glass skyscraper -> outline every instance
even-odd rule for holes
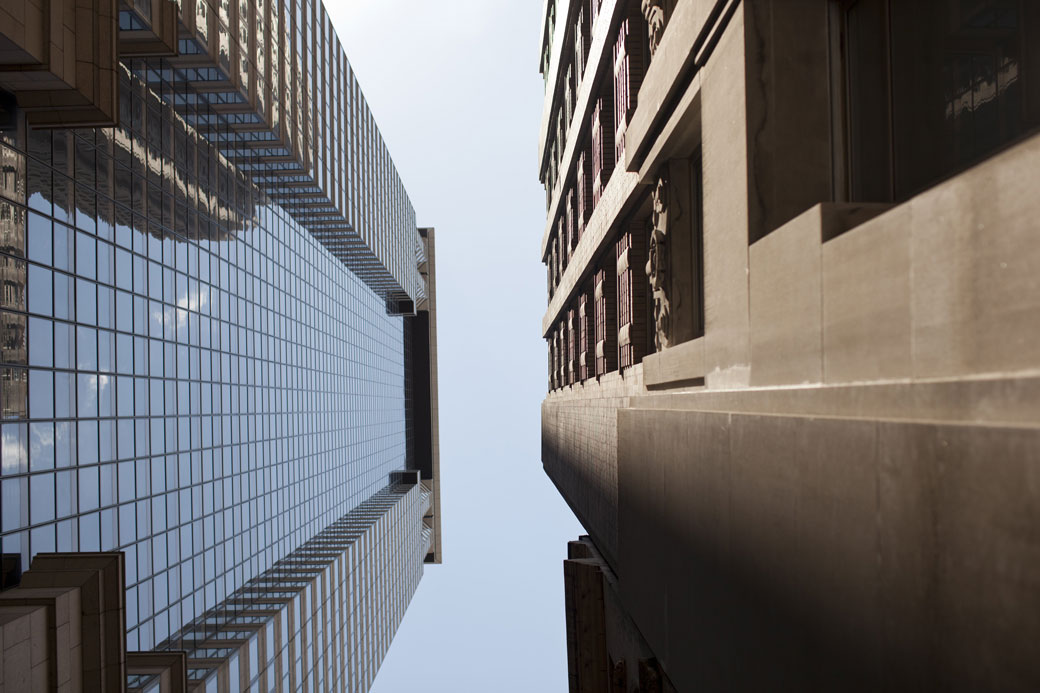
[[[44,619],[51,635],[42,648],[49,654],[0,669],[0,688],[55,686],[78,680],[88,690],[367,690],[427,562],[440,562],[433,231],[416,229],[414,212],[320,1],[290,0],[98,2],[89,15],[70,15],[56,2],[38,17],[27,1],[16,24],[0,24],[10,50],[0,53],[0,408],[0,542],[5,561],[0,609],[7,653],[19,619]],[[78,632],[63,637],[55,589],[75,590],[84,609]]]

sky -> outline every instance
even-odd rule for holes
[[[563,692],[567,690],[563,571],[566,543],[584,532],[541,468],[540,453],[540,404],[547,386],[546,350],[539,331],[545,307],[545,270],[538,258],[545,218],[544,191],[537,179],[537,141],[544,87],[537,69],[542,3],[537,0],[395,0],[326,0],[327,8],[414,205],[419,225],[436,227],[443,545],[444,565],[428,567],[372,689],[373,693]]]

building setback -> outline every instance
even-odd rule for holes
[[[323,6],[318,0],[195,2],[86,0],[77,4],[33,0],[0,7],[0,509],[0,690],[111,691],[368,690],[427,563],[441,562],[436,358],[435,233],[416,227],[415,213]]]
[[[547,267],[548,307],[541,326],[549,354],[549,391],[542,405],[543,466],[589,534],[570,545],[565,569],[571,691],[903,691],[1036,690],[1040,683],[1040,476],[1040,242],[1036,188],[1040,173],[1040,6],[1015,0],[545,0],[540,66],[546,86],[538,152],[548,211],[540,255]]]

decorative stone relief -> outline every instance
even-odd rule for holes
[[[669,200],[669,184],[667,179],[663,176],[658,179],[653,195],[650,239],[646,271],[653,294],[654,314],[655,344],[658,351],[668,348],[672,342],[672,329],[671,318],[672,310],[680,305],[682,299],[674,290],[670,280],[671,260],[668,233],[669,220],[675,221],[681,213],[677,203]]]
[[[642,13],[647,22],[650,54],[652,59],[660,42],[667,20],[664,0],[641,0],[641,5]]]

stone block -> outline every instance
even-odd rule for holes
[[[703,236],[705,311],[705,357],[706,383],[709,388],[737,387],[748,384],[750,361],[748,293],[748,224],[747,139],[744,119],[735,115],[745,113],[743,4],[735,12],[713,53],[713,60],[702,68],[701,85],[701,119],[703,131],[713,133],[702,143],[703,185]]]
[[[642,361],[643,367],[644,383],[648,388],[663,387],[673,387],[692,384],[696,381],[701,384],[705,375],[704,352],[705,339],[699,338],[679,344],[657,353],[648,355]]]
[[[878,582],[878,555],[880,549],[877,528],[877,429],[874,421],[804,418],[798,420],[794,453],[798,470],[797,511],[797,541],[792,550],[792,561],[800,567],[792,603],[796,613],[805,620],[811,648],[835,658],[854,656],[845,666],[858,671],[865,681],[877,681],[882,636]],[[810,657],[808,664],[814,675],[826,678],[833,673],[826,667],[816,667]]]
[[[913,223],[911,247],[912,264],[913,367],[916,378],[950,377],[1040,368],[1040,271],[1040,243],[1036,243],[1040,201],[1035,192],[1035,173],[1040,164],[1040,137],[1035,137],[928,191],[911,201]]]
[[[881,586],[884,597],[885,638],[890,644],[884,670],[918,690],[988,690],[1027,691],[1040,679],[1040,667],[1028,644],[1037,641],[1040,618],[1036,602],[1040,589],[1040,535],[1035,498],[1040,488],[1038,469],[1040,434],[1036,430],[885,423],[879,425],[880,477]],[[931,667],[920,667],[919,653],[931,652]]]
[[[752,386],[821,382],[823,374],[821,206],[816,206],[750,246],[751,382]]]
[[[910,243],[911,213],[909,205],[903,205],[825,243],[822,256],[823,294],[823,377],[825,382],[832,383],[909,378],[912,374],[911,351],[911,301],[910,296],[911,268]]]

